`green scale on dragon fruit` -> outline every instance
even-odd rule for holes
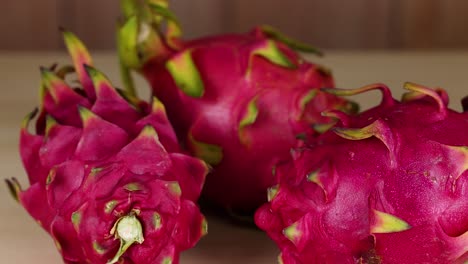
[[[103,74],[91,66],[92,60],[83,43],[70,32],[63,31],[65,41],[75,66],[42,68],[40,108],[27,116],[21,129],[20,140],[20,154],[30,182],[30,187],[24,191],[16,179],[6,180],[13,195],[37,222],[44,229],[51,235],[65,263],[150,263],[159,264],[178,263],[180,251],[193,247],[206,232],[206,222],[196,203],[200,195],[208,167],[203,161],[183,154],[179,148],[175,134],[167,118],[163,105],[156,98],[149,104],[114,88]],[[76,72],[79,83],[73,81],[71,86],[64,79],[71,72]],[[35,132],[30,132],[33,120],[35,120]]]
[[[153,94],[165,104],[169,118],[175,129],[179,139],[193,155],[204,160],[214,168],[208,176],[202,195],[210,202],[237,211],[253,211],[265,201],[267,188],[275,183],[272,171],[276,163],[287,158],[298,137],[315,137],[318,133],[311,127],[324,128],[323,124],[329,123],[331,118],[320,115],[323,110],[340,109],[348,112],[355,110],[355,105],[334,95],[322,92],[318,88],[335,86],[330,72],[322,66],[305,61],[294,49],[318,53],[314,48],[292,40],[268,26],[258,27],[246,34],[217,35],[186,41],[182,39],[178,21],[168,9],[166,1],[142,1],[128,0],[122,2],[126,19],[119,29],[119,50],[126,83],[131,87],[130,69],[134,69],[143,75],[151,85]]]
[[[409,90],[400,101],[395,100],[386,86],[380,84],[367,86],[356,90],[328,89],[330,93],[337,95],[352,95],[376,89],[382,91],[383,99],[379,106],[351,117],[339,111],[330,111],[324,115],[336,118],[336,125],[319,137],[317,141],[299,146],[293,153],[290,161],[279,166],[276,171],[278,184],[269,189],[268,201],[256,213],[256,224],[274,240],[281,251],[280,262],[285,264],[342,263],[390,264],[403,263],[465,264],[468,260],[468,104],[464,99],[464,112],[457,112],[448,108],[448,96],[442,88],[434,90],[412,83],[406,83],[405,88]]]

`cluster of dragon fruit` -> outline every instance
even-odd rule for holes
[[[122,17],[117,34],[123,88],[116,88],[102,72],[95,68],[87,48],[72,32],[62,30],[64,41],[72,60],[72,65],[41,67],[40,105],[24,119],[20,134],[20,155],[29,180],[29,187],[25,190],[15,178],[6,180],[12,195],[53,239],[65,263],[178,264],[181,251],[192,248],[207,232],[208,224],[200,209],[200,199],[210,206],[222,208],[231,216],[249,216],[277,245],[280,251],[277,262],[287,264],[370,264],[417,263],[468,264],[468,97],[462,100],[462,112],[448,108],[448,94],[441,88],[432,89],[410,82],[403,84],[407,91],[400,100],[394,99],[388,87],[383,84],[373,84],[354,89],[336,89],[330,70],[318,64],[308,62],[301,57],[300,52],[320,53],[317,49],[292,39],[268,26],[257,27],[247,34],[218,35],[190,40],[183,39],[179,21],[168,8],[167,0],[122,0]],[[346,97],[375,90],[381,91],[382,99],[374,108],[360,112],[358,105]],[[132,77],[133,72],[141,74],[150,84],[152,96],[148,101],[138,98]]]

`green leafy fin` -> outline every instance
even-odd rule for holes
[[[206,162],[211,165],[216,165],[220,163],[222,161],[223,157],[223,152],[221,147],[217,145],[201,142],[196,140],[190,132],[189,137],[189,141],[190,141],[193,152],[196,157],[200,158]]]
[[[160,1],[156,1],[152,0],[149,4],[156,17],[157,23],[161,23],[161,20],[165,19],[166,23],[166,31],[165,35],[167,44],[174,49],[178,49],[179,47],[177,40],[182,36],[182,30],[179,22],[177,18],[171,11],[168,7],[166,3]]]
[[[63,29],[62,32],[65,44],[73,61],[74,66],[81,84],[82,84],[83,88],[88,96],[92,99],[96,98],[95,97],[94,91],[91,80],[84,69],[84,65],[93,65],[92,59],[86,47],[80,39],[75,35],[69,31]]]
[[[407,230],[411,228],[411,227],[408,223],[401,219],[393,215],[383,212],[377,210],[373,210],[374,216],[374,223],[371,227],[370,232],[375,234],[376,233],[388,233],[399,232]]]
[[[246,145],[249,145],[250,141],[247,134],[246,133],[245,128],[250,125],[254,124],[257,118],[259,109],[256,103],[258,97],[254,97],[248,104],[245,111],[244,110],[244,114],[239,123],[238,130],[238,135],[241,142]]]
[[[300,231],[298,227],[298,223],[297,222],[287,227],[283,230],[283,235],[295,244],[300,238],[302,236],[302,232]]]
[[[442,118],[446,117],[448,113],[448,111],[447,107],[448,101],[444,100],[444,98],[434,90],[415,83],[408,82],[404,84],[404,88],[410,91],[409,93],[404,94],[402,99],[403,101],[407,101],[413,99],[414,97],[418,98],[422,95],[424,96],[428,96],[432,98],[436,101],[437,104]]]
[[[15,200],[19,202],[20,200],[20,195],[22,192],[21,186],[17,179],[15,178],[10,178],[12,179],[7,179],[5,180],[8,188],[11,195]]]
[[[390,156],[391,165],[394,166],[396,165],[396,155],[397,149],[396,138],[390,127],[382,120],[378,119],[369,125],[365,127],[361,128],[340,128],[336,127],[331,129],[338,135],[346,139],[353,140],[361,140],[369,138],[374,136],[384,143],[389,152]]]
[[[312,53],[317,55],[319,56],[323,56],[323,53],[318,49],[317,48],[306,43],[295,40],[285,35],[276,29],[268,25],[263,25],[259,28],[264,34],[271,38],[281,42],[285,44],[291,48],[302,52]]]
[[[252,68],[252,61],[255,56],[260,56],[266,59],[270,62],[276,65],[286,68],[296,68],[296,65],[284,54],[273,40],[265,40],[259,45],[253,49],[250,55],[248,68],[247,69],[247,76],[249,76],[251,72]]]
[[[203,81],[201,75],[194,62],[190,50],[187,50],[176,55],[166,62],[166,67],[173,78],[177,86],[187,95],[192,97],[199,98],[203,96],[205,90]]]
[[[380,105],[383,106],[391,106],[395,104],[395,102],[392,96],[391,91],[386,85],[379,83],[375,84],[373,84],[354,89],[350,89],[330,88],[322,88],[321,90],[328,93],[338,96],[351,96],[355,95],[374,90],[379,90],[382,94],[382,100]]]

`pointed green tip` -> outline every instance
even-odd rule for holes
[[[83,123],[83,126],[87,126],[92,119],[97,118],[97,116],[90,110],[85,107],[81,106],[78,107],[78,108],[81,119]]]
[[[158,212],[154,212],[153,215],[153,219],[152,219],[153,221],[152,222],[154,230],[157,230],[161,228],[162,224],[162,220],[161,216]]]
[[[275,185],[275,186],[268,188],[267,193],[267,201],[270,202],[276,197],[279,191],[279,185]]]
[[[144,127],[141,133],[141,135],[148,137],[152,137],[157,136],[157,133],[153,126],[149,125],[148,125]]]
[[[178,197],[180,197],[182,193],[181,187],[180,186],[178,182],[171,182],[167,184],[168,190],[174,195]]]
[[[157,97],[153,97],[152,100],[152,112],[155,113],[161,112],[162,113],[165,115],[166,114],[166,110],[164,105]]]
[[[312,101],[313,98],[315,98],[318,92],[318,90],[316,89],[312,89],[309,91],[304,95],[300,98],[299,103],[299,107],[302,113],[303,112],[304,112],[308,103]]]
[[[336,123],[337,122],[332,122],[328,123],[317,123],[312,126],[313,130],[318,133],[321,134],[322,134],[331,129]]]
[[[333,132],[339,136],[346,139],[355,140],[365,139],[370,137],[373,136],[373,135],[361,130],[362,129],[358,129],[342,128],[336,127],[332,129]]]
[[[133,15],[128,17],[126,21],[121,25],[120,25],[118,29],[117,44],[119,57],[122,64],[126,67],[130,68],[137,69],[141,67],[142,62],[138,53],[138,47],[139,25],[139,21],[137,15]]]
[[[192,57],[191,52],[192,51],[188,50],[176,55],[166,62],[166,68],[170,73],[179,89],[183,91],[187,95],[192,97],[199,98],[203,96],[205,89],[203,81],[200,73]]]
[[[45,67],[41,66],[40,69],[40,71],[43,83],[47,85],[48,86],[53,83],[59,81],[59,80],[62,81],[53,71]]]
[[[67,48],[75,63],[75,67],[77,67],[76,63],[87,64],[92,64],[92,60],[90,55],[89,52],[84,44],[75,34],[70,31],[63,29],[61,29],[64,41],[64,42]]]
[[[396,138],[393,132],[390,128],[386,122],[381,119],[378,119],[373,122],[367,126],[362,128],[332,128],[332,131],[339,136],[346,139],[353,140],[361,140],[369,138],[374,137],[378,139],[385,145],[389,152],[390,158],[391,166],[395,166],[397,164],[396,153],[396,144],[395,142]]]
[[[465,173],[463,172],[468,171],[468,146],[452,146],[446,145],[447,148],[451,151],[457,156],[461,157],[458,162],[460,171],[460,174]],[[456,188],[456,184],[451,187],[454,189]],[[457,178],[457,180],[459,176],[460,177],[459,175]]]
[[[46,187],[46,189],[49,189],[49,185],[55,180],[57,173],[57,168],[55,167],[53,167],[49,172],[46,178],[46,183],[45,181]]]
[[[72,223],[76,232],[79,232],[79,227],[81,223],[82,217],[82,216],[81,212],[77,211],[76,210],[73,214],[72,212],[71,219]]]
[[[165,39],[167,43],[171,48],[178,50],[180,47],[178,41],[182,34],[182,30],[179,22],[177,18],[173,12],[169,9],[167,1],[155,0],[148,0],[150,9],[152,13],[153,19],[160,27],[163,22],[166,24]]]
[[[96,241],[93,241],[93,245],[92,243],[93,249],[97,254],[102,255],[103,255],[107,252],[106,248],[105,248],[100,244]]]
[[[59,124],[57,122],[52,116],[48,115],[46,117],[46,125],[45,134],[48,135],[50,133],[51,129],[57,125]]]
[[[20,201],[19,197],[21,192],[22,192],[21,187],[17,179],[16,178],[12,178],[10,179],[5,179],[5,181],[9,190],[10,194],[13,198],[15,200],[18,202]]]
[[[53,239],[54,241],[54,243],[56,247],[59,252],[62,252],[62,247],[60,243],[57,239]]]
[[[296,66],[281,50],[273,40],[266,40],[263,44],[257,47],[252,51],[248,69],[247,74],[249,74],[251,70],[252,64],[251,66],[253,56],[257,55],[262,57],[266,59],[272,63],[286,68],[296,68]]]
[[[371,85],[373,86],[366,86],[355,89],[351,89],[331,88],[322,88],[320,89],[324,92],[338,96],[351,96],[359,94],[372,90],[377,89],[381,89],[377,86]]]
[[[358,88],[354,89],[350,89],[330,88],[321,88],[322,91],[331,94],[338,96],[351,96],[356,95],[370,91],[375,90],[379,90],[382,94],[382,105],[389,106],[394,104],[394,101],[390,90],[389,87],[381,83],[375,83],[377,84],[372,84]]]
[[[296,223],[293,224],[283,230],[283,232],[284,236],[290,240],[291,242],[296,243],[298,239],[302,236],[302,232],[298,229],[298,224]]]
[[[147,138],[152,139],[156,141],[156,143],[161,144],[159,140],[158,134],[154,127],[150,125],[146,125],[141,131],[139,136],[137,137],[142,138]]]
[[[56,73],[55,73],[51,70],[45,67],[40,67],[41,79],[43,87],[47,90],[51,91],[53,96],[55,96],[53,92],[61,86],[69,87],[68,86]]]
[[[439,108],[439,112],[445,115],[447,111],[447,103],[449,102],[445,102],[443,98],[434,90],[418,84],[410,82],[406,82],[404,85],[404,89],[409,90],[409,95],[408,93],[403,95],[403,99],[406,100],[411,100],[411,99],[420,97],[422,95],[428,96],[434,99],[437,103]]]
[[[104,211],[106,214],[110,214],[115,208],[117,206],[118,202],[117,200],[111,200],[107,202],[104,207]]]
[[[385,125],[382,125],[382,121],[378,120],[365,127],[361,128],[340,128],[338,127],[332,128],[332,131],[336,133],[339,136],[346,139],[355,140],[360,140],[369,138],[373,136],[379,137],[382,132],[382,127]]]
[[[92,77],[97,78],[95,77],[100,76],[102,75],[97,69],[92,66],[87,64],[83,64],[83,66],[85,70],[90,77]]]
[[[127,18],[136,14],[138,10],[138,1],[134,0],[121,0],[120,2],[120,6],[123,14],[125,18]]]
[[[86,72],[90,78],[97,93],[101,90],[106,88],[111,90],[115,90],[110,81],[102,72],[91,66],[86,64],[83,65],[83,66]]]
[[[256,101],[257,101],[257,97],[254,97],[248,104],[243,116],[239,123],[238,130],[238,135],[239,139],[243,144],[248,145],[250,144],[248,136],[245,133],[245,129],[246,127],[254,124],[257,118],[259,111]]]
[[[69,43],[77,42],[81,42],[77,36],[73,33],[65,28],[61,26],[60,25],[59,30],[62,33],[63,39]]]
[[[49,92],[52,97],[55,101],[58,101],[61,93],[68,89],[72,90],[71,89],[66,83],[66,82],[50,69],[43,67],[40,68],[41,76],[41,101],[43,100],[46,93]]]
[[[85,70],[88,75],[92,80],[94,84],[99,84],[104,82],[105,83],[109,83],[108,79],[103,73],[92,66],[87,64],[84,64],[83,66]]]
[[[21,127],[22,130],[26,130],[28,128],[29,124],[33,118],[37,115],[38,111],[39,111],[38,108],[35,108],[34,110],[29,113],[24,117],[22,122]]]
[[[322,184],[319,177],[320,170],[316,170],[316,171],[311,172],[307,175],[307,179],[309,182],[313,182],[320,186],[322,186]]]
[[[193,150],[193,154],[197,157],[205,161],[206,162],[211,165],[218,165],[216,164],[222,163],[221,162],[223,158],[223,151],[222,147],[217,145],[201,142],[196,140],[190,132],[189,135],[189,141]]]
[[[408,223],[401,219],[393,215],[383,212],[377,210],[373,210],[375,222],[371,227],[370,233],[388,233],[399,232],[407,230],[411,228],[411,227]]]
[[[313,46],[308,44],[291,38],[280,32],[280,31],[269,25],[262,25],[261,27],[260,25],[260,30],[269,37],[285,44],[291,48],[300,51],[315,54],[319,56],[323,56],[323,53],[317,48]]]
[[[203,217],[201,224],[201,236],[204,236],[208,234],[208,223],[205,217]]]
[[[173,264],[173,258],[171,257],[165,257],[161,262],[161,264]]]
[[[243,129],[246,126],[250,125],[254,123],[258,115],[258,111],[259,111],[256,103],[257,97],[255,97],[248,103],[247,108],[243,117],[240,121],[239,124],[239,130]]]
[[[124,186],[124,189],[130,192],[134,192],[143,190],[142,186],[138,183],[129,183]]]

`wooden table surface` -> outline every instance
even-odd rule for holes
[[[468,52],[359,52],[341,52],[335,51],[320,59],[310,58],[332,68],[339,87],[346,88],[353,88],[376,82],[386,83],[394,92],[395,97],[399,98],[403,91],[402,84],[406,81],[416,82],[432,87],[441,87],[447,90],[451,98],[450,106],[461,111],[460,99],[468,94]],[[19,127],[24,115],[33,109],[38,103],[39,65],[47,66],[55,62],[70,62],[65,53],[14,53],[0,52],[0,159],[2,178],[17,177],[24,187],[28,186],[25,173],[22,167],[17,149]],[[184,253],[180,262],[187,264],[276,263],[277,250],[272,242],[261,232],[253,229],[236,226],[209,216],[209,235],[201,240],[197,247]],[[0,187],[0,263],[13,263],[18,264],[41,263],[55,264],[62,263],[53,243],[46,233],[28,216],[24,209],[11,198],[5,185]],[[94,52],[95,66],[105,72],[116,85],[120,84],[116,60],[111,52]],[[371,92],[367,94],[354,97],[365,108],[375,105],[381,100],[378,92]],[[142,97],[148,95],[145,83],[141,79],[139,83]]]

